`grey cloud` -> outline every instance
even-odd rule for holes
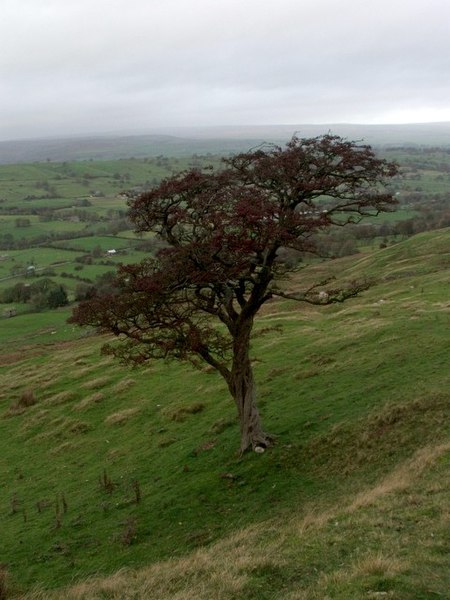
[[[385,119],[450,120],[448,31],[450,4],[445,0],[380,0],[375,4],[352,0],[100,0],[92,2],[85,0],[0,0],[1,15],[0,24],[0,139],[119,129],[149,129],[161,126],[215,124],[362,121],[375,122]]]

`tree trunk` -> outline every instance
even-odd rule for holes
[[[235,337],[233,363],[230,385],[229,386],[237,407],[240,425],[241,442],[240,447],[241,454],[248,449],[254,449],[257,447],[266,448],[272,444],[273,438],[264,432],[261,425],[261,418],[256,403],[256,391],[253,374],[253,370],[250,362],[249,351],[250,334],[252,327],[252,320],[250,320],[240,333],[240,335]]]
[[[251,365],[249,363],[246,368],[236,378],[234,389],[234,397],[237,407],[240,425],[241,442],[240,447],[241,454],[248,449],[254,449],[258,446],[264,448],[270,446],[272,441],[271,437],[264,432],[262,428],[260,415],[256,403],[256,392]]]

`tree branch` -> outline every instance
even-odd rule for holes
[[[295,301],[302,302],[314,305],[328,305],[337,303],[341,303],[350,298],[355,297],[363,291],[367,290],[372,284],[368,279],[360,282],[352,282],[349,287],[332,289],[324,289],[317,293],[313,291],[329,282],[331,278],[320,284],[316,284],[304,292],[291,293],[276,289],[272,290],[272,295]]]

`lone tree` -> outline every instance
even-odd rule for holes
[[[330,134],[310,139],[293,138],[284,148],[272,145],[224,159],[224,169],[218,172],[204,172],[194,169],[167,179],[154,189],[129,201],[129,216],[138,232],[155,232],[165,243],[157,255],[138,264],[121,266],[117,274],[115,292],[82,302],[74,310],[71,321],[80,325],[92,325],[123,338],[121,344],[107,345],[107,351],[129,363],[138,363],[151,359],[177,359],[198,365],[206,362],[222,375],[235,402],[240,422],[241,450],[269,446],[273,440],[262,428],[255,396],[255,386],[250,355],[250,342],[255,317],[263,305],[276,295],[314,304],[341,302],[366,288],[367,284],[354,282],[343,288],[324,291],[322,281],[295,295],[284,293],[275,282],[289,269],[280,259],[280,250],[292,249],[303,254],[323,256],[321,237],[328,229],[358,222],[364,216],[391,210],[396,201],[384,188],[385,180],[397,172],[396,165],[377,158],[371,148]]]

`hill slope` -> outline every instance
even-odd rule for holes
[[[166,561],[138,571],[121,571],[107,578],[80,583],[54,596],[37,592],[27,597],[31,600],[65,597],[69,600],[131,599],[186,600],[248,600],[281,599],[292,600],[354,599],[388,597],[397,600],[447,598],[450,585],[448,490],[445,483],[449,476],[450,442],[424,446],[372,486],[331,506],[324,506],[322,502],[297,511],[291,517],[246,528],[210,547],[196,551],[184,558]]]
[[[448,492],[444,483],[449,464],[449,300],[450,229],[421,235],[373,254],[325,263],[297,275],[296,280],[332,272],[341,277],[377,276],[377,284],[357,299],[321,310],[287,302],[272,302],[260,318],[253,349],[265,428],[277,435],[277,447],[261,455],[236,456],[237,427],[224,384],[211,372],[194,372],[181,366],[156,364],[141,371],[128,371],[98,354],[102,339],[92,338],[28,347],[15,356],[3,357],[0,426],[1,476],[0,511],[4,517],[0,560],[10,574],[11,594],[40,583],[48,590],[40,598],[51,598],[50,589],[97,574],[111,574],[123,567],[155,566],[139,571],[119,574],[64,592],[55,592],[57,598],[212,598],[235,599],[365,598],[384,590],[393,598],[440,598],[448,588],[448,547],[444,532],[448,522]],[[33,402],[27,404],[25,390],[33,390]]]

